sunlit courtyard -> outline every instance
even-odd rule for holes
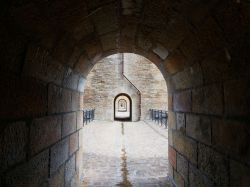
[[[148,121],[147,123],[142,121],[138,122],[122,122],[94,121],[84,127],[82,143],[84,148],[83,159],[83,171],[84,181],[83,186],[100,186],[104,187],[113,186],[139,186],[143,187],[148,186],[171,186],[167,176],[168,174],[168,148],[167,129],[164,128],[155,124],[152,124]]]

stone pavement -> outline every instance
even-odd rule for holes
[[[83,158],[83,171],[84,179],[82,187],[109,187],[117,186],[128,187],[132,186],[137,187],[165,187],[172,186],[168,177],[168,150],[167,129],[141,121],[139,122],[118,122],[94,121],[84,127],[83,138],[83,147],[84,151]]]

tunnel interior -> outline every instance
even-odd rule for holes
[[[130,96],[125,93],[122,93],[118,95],[114,98],[114,120],[125,121],[131,121],[132,119],[132,101]]]
[[[249,87],[250,63],[250,3],[246,0],[177,1],[173,0],[150,1],[146,0],[57,0],[47,1],[25,0],[0,1],[0,45],[1,49],[0,78],[0,115],[1,119],[0,134],[0,186],[80,186],[80,181],[85,181],[82,175],[82,152],[83,126],[84,92],[87,76],[98,61],[110,55],[120,53],[135,53],[148,59],[158,67],[167,83],[168,95],[168,139],[169,175],[178,186],[248,186],[250,177],[250,130],[249,125],[250,117],[250,91]]]

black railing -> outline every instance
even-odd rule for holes
[[[149,110],[150,112],[150,119],[156,123],[162,125],[160,126],[165,126],[163,127],[167,128],[168,122],[168,112],[164,110],[151,109]]]
[[[85,124],[89,123],[94,120],[95,116],[95,109],[90,109],[92,110],[84,110],[83,113],[83,123]]]

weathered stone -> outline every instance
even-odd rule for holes
[[[185,136],[179,131],[174,131],[173,129],[173,144],[175,149],[182,154],[191,162],[194,164],[197,164],[197,143],[193,140]]]
[[[73,53],[75,42],[76,42],[72,36],[68,34],[66,34],[62,37],[61,37],[59,41],[55,47],[53,51],[52,56],[56,59],[61,63],[62,63],[71,67],[73,67],[74,63],[70,61],[70,58]]]
[[[80,106],[80,96],[79,92],[73,92],[71,93],[72,95],[72,107],[71,111],[75,111],[79,110]]]
[[[176,183],[178,186],[179,187],[185,187],[185,182],[183,178],[182,177],[178,172],[174,171],[174,179]]]
[[[67,112],[71,111],[72,108],[71,93],[69,90],[61,88],[50,83],[48,91],[49,92],[48,99],[48,110],[49,114],[59,113],[63,112]]]
[[[187,112],[191,111],[191,91],[182,91],[184,92],[175,93],[174,96],[174,110],[177,111],[183,112]]]
[[[195,187],[214,187],[215,185],[212,181],[203,174],[195,167],[190,164],[189,167],[189,178],[190,186]]]
[[[185,114],[183,113],[176,113],[176,118],[177,130],[179,130],[185,133],[186,129],[185,131],[186,128],[185,125],[186,127],[185,122]]]
[[[176,129],[176,113],[172,112],[168,112],[168,128],[171,129]]]
[[[175,150],[175,149],[170,146],[169,145],[168,151],[168,155],[169,161],[171,165],[175,170],[176,168],[176,154],[177,154]]]
[[[70,89],[77,90],[78,86],[79,76],[80,75],[76,73],[70,68],[69,68],[65,71],[64,75],[63,84],[63,86]]]
[[[52,175],[49,180],[49,186],[52,187],[63,187],[64,185],[64,180],[65,172],[64,174],[65,169],[64,165],[62,165],[55,174]]]
[[[173,146],[173,138],[172,129],[168,129],[168,142],[170,146]]]
[[[180,174],[185,181],[185,183],[188,183],[188,162],[184,157],[179,154],[177,154],[176,161],[177,164],[176,165],[177,172]]]
[[[51,152],[50,167],[50,175],[54,174],[64,162],[68,159],[69,149],[69,142],[68,138],[66,138],[55,145],[51,148]]]
[[[77,113],[73,112],[71,113],[70,113],[63,115],[62,131],[62,137],[64,137],[74,132],[75,130],[76,132],[76,114]]]
[[[76,153],[76,171],[78,174],[78,180],[82,182],[84,178],[84,174],[83,172],[84,168],[82,167],[83,163],[83,156],[84,150],[81,146]]]
[[[76,133],[75,133],[71,135],[70,134],[69,141],[69,154],[72,155],[79,147],[79,136],[77,131]]]
[[[104,34],[118,29],[118,24],[116,16],[116,9],[114,5],[109,5],[111,6],[106,6],[104,7],[99,11],[95,14],[94,14],[93,18],[95,26],[99,35],[103,35]],[[106,22],[109,22],[109,27],[106,26]]]
[[[248,186],[250,183],[250,177],[249,179],[250,173],[250,169],[249,167],[232,160],[230,162],[230,186],[236,187],[237,186]]]
[[[74,154],[66,163],[65,166],[65,182],[66,186],[68,184],[70,184],[71,180],[73,177],[76,171],[76,165],[75,158],[76,158]]]
[[[83,126],[83,111],[77,111],[77,130],[81,129]]]
[[[223,102],[222,89],[221,85],[215,85],[217,84],[209,86],[208,86],[198,89],[196,89],[192,90],[192,111],[198,113],[212,114],[217,115],[221,115],[223,111]]]
[[[23,74],[26,76],[30,76],[43,81],[48,82],[53,82],[60,85],[62,83],[64,71],[65,71],[63,66],[60,63],[53,60],[49,53],[49,51],[40,46],[31,45],[28,49],[24,66]]]
[[[195,115],[187,114],[186,117],[186,132],[187,136],[189,136],[199,141],[209,145],[211,144],[211,133],[212,129],[211,124],[212,123],[210,118],[208,117]]]
[[[210,83],[222,81],[228,79],[229,76],[230,60],[227,56],[227,52],[224,50],[216,52],[212,55],[209,56],[202,61],[201,64],[202,71],[204,75],[204,82],[206,83]]]
[[[49,155],[49,151],[47,150],[39,154],[26,163],[22,165],[7,173],[6,178],[6,185],[9,186],[18,186],[22,187],[31,186],[40,186],[44,180],[46,180],[48,176]]]
[[[35,117],[44,116],[47,111],[47,89],[46,85],[38,81],[31,78],[30,79],[22,77],[23,78],[8,75],[3,72],[1,76],[6,78],[0,78],[0,90],[1,88],[0,97],[3,98],[0,102],[0,113],[1,119],[9,120],[10,119],[18,119],[22,118]]]
[[[198,150],[198,166],[200,170],[204,172],[211,178],[215,181],[216,185],[221,186],[228,186],[229,184],[229,174],[228,169],[229,165],[228,161],[224,158],[224,156],[210,148],[204,145],[200,144],[199,143]]]
[[[74,69],[78,72],[79,72],[85,77],[87,77],[88,73],[90,72],[94,65],[94,64],[91,63],[86,54],[82,54],[78,61],[75,65]]]
[[[250,164],[250,147],[248,142],[250,141],[250,137],[249,136],[250,130],[248,127],[249,124],[244,122],[239,122],[235,120],[229,120],[215,119],[213,120],[212,133],[212,142],[215,147],[219,150],[231,155],[234,158],[236,158],[246,162]]]
[[[48,116],[50,117],[46,117],[37,119],[36,118],[33,122],[31,126],[30,133],[30,140],[31,142],[30,147],[31,155],[35,154],[51,145],[61,139],[61,131],[62,117],[60,116]]]
[[[116,33],[111,33],[104,35],[101,37],[101,41],[103,48],[104,51],[108,51],[117,49],[116,48],[116,44],[117,46],[116,42],[118,34],[115,32]]]
[[[230,81],[225,83],[224,86],[225,107],[225,111],[226,115],[231,116],[249,116],[250,114],[250,106],[249,108],[250,102],[250,93],[249,89],[250,81],[248,80],[241,80],[239,81]]]
[[[26,149],[28,141],[28,129],[25,123],[26,122],[15,122],[17,123],[9,124],[4,125],[6,126],[1,127],[0,142],[0,148],[1,146],[0,153],[0,165],[1,165],[0,169],[0,173],[17,163],[22,161],[25,160],[26,156]]]
[[[80,77],[78,84],[78,91],[80,92],[84,92],[84,91],[86,80],[84,77]]]
[[[186,66],[185,62],[185,58],[183,54],[178,50],[179,51],[175,51],[168,56],[164,62],[165,70],[167,73],[172,74],[173,74],[180,71],[184,70],[185,66]]]
[[[163,46],[161,44],[157,43],[157,47],[153,49],[153,52],[157,54],[162,60],[165,60],[167,57],[169,53],[167,49]]]
[[[201,68],[199,64],[196,64],[191,67],[181,72],[180,72],[173,76],[173,82],[176,90],[184,89],[198,86],[202,84],[203,82],[203,78]]]

